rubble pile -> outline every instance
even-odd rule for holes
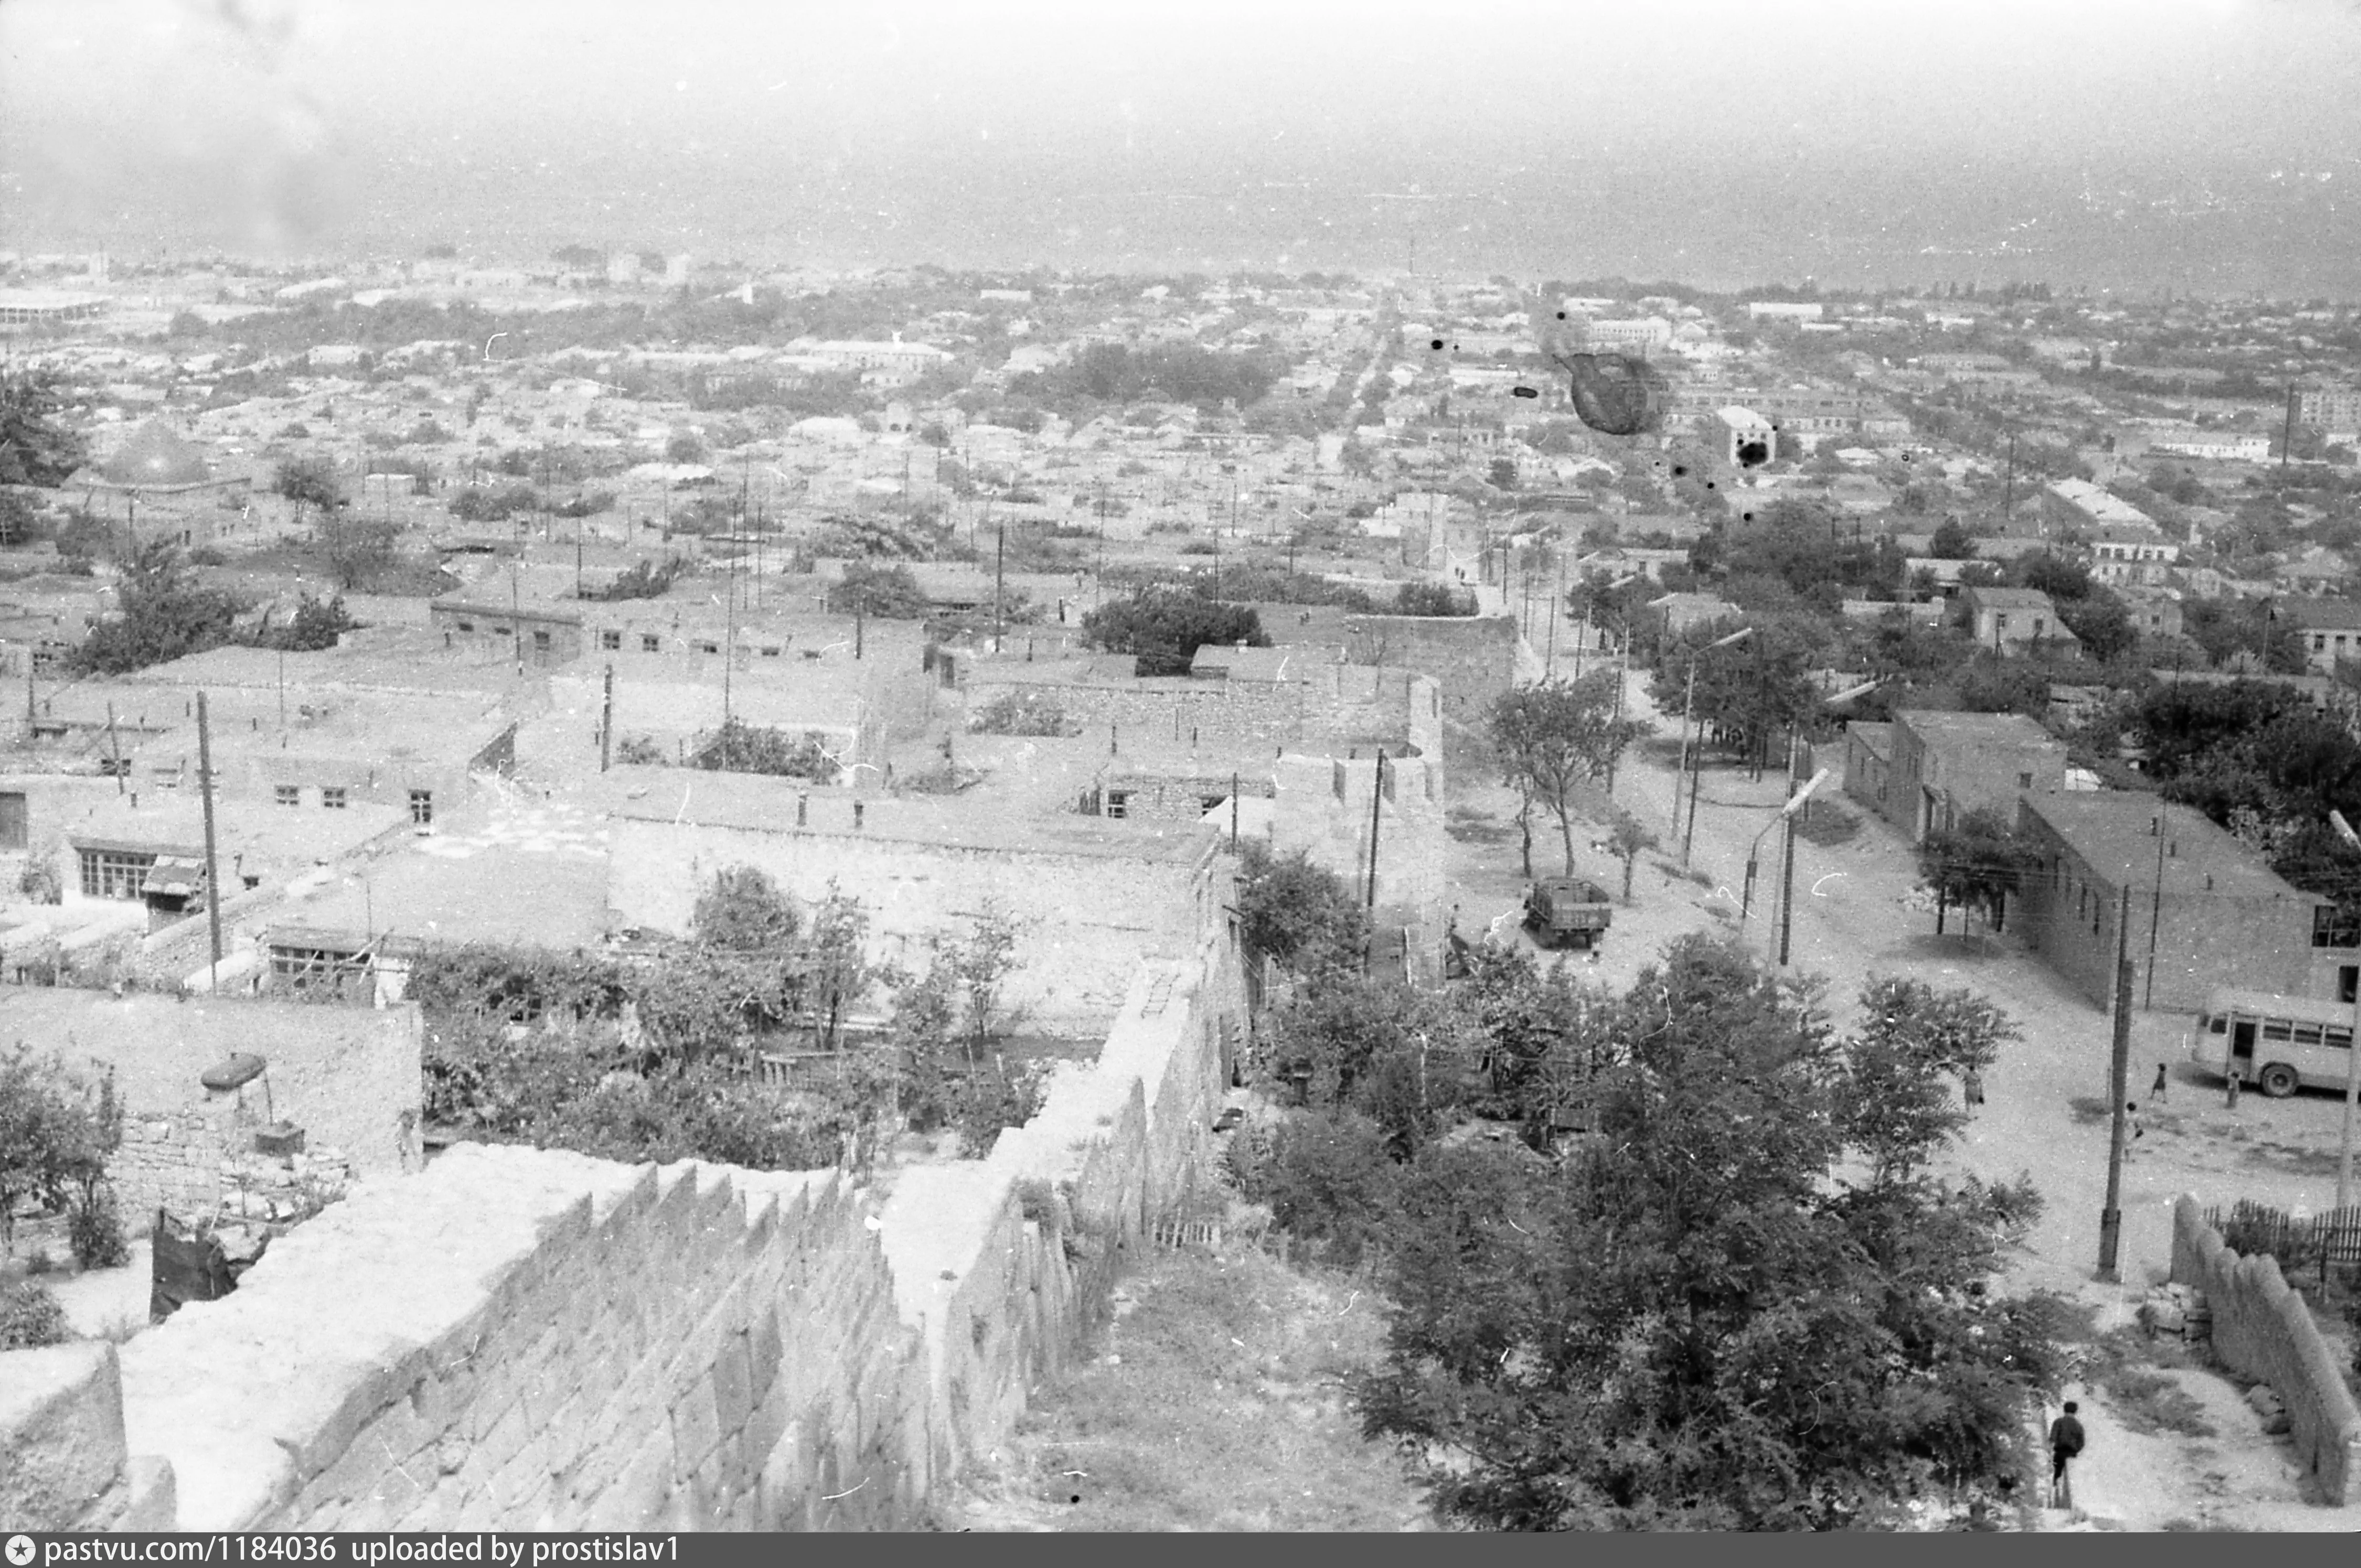
[[[2176,1282],[2154,1287],[2141,1303],[2137,1314],[2139,1322],[2150,1337],[2168,1335],[2196,1341],[2211,1338],[2212,1311],[2202,1291],[2190,1285]]]
[[[2247,1392],[2246,1402],[2262,1421],[2264,1435],[2279,1436],[2291,1432],[2292,1422],[2283,1402],[2274,1390],[2265,1384],[2257,1384]]]

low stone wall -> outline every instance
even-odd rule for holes
[[[1145,962],[1096,1063],[1061,1068],[1037,1118],[1004,1134],[989,1160],[904,1169],[884,1203],[838,1172],[764,1173],[697,1164],[631,1168],[561,1152],[462,1145],[418,1176],[370,1184],[275,1244],[228,1299],[188,1305],[122,1352],[123,1421],[128,1453],[170,1463],[181,1530],[505,1529],[752,1530],[905,1527],[923,1522],[932,1488],[1006,1434],[1038,1379],[1070,1354],[1141,1230],[1184,1194],[1206,1157],[1222,1086],[1223,1039],[1244,1014],[1238,959],[1216,899],[1188,957]]]
[[[2202,1289],[2211,1310],[2214,1353],[2230,1368],[2268,1384],[2279,1396],[2290,1416],[2298,1458],[2332,1506],[2345,1506],[2361,1481],[2361,1416],[2334,1355],[2315,1325],[2301,1295],[2284,1282],[2276,1260],[2267,1255],[2246,1257],[2227,1248],[2218,1232],[2206,1223],[2195,1197],[2183,1195],[2175,1205],[2171,1280]]]
[[[170,1469],[151,1460],[135,1469],[127,1464],[118,1358],[112,1343],[88,1342],[0,1354],[0,1521],[11,1530],[47,1532],[111,1529],[151,1530],[170,1529],[174,1517]]]

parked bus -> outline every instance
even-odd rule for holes
[[[2189,1040],[2189,1058],[2202,1069],[2257,1085],[2268,1096],[2287,1097],[2302,1086],[2344,1090],[2353,1045],[2353,1004],[2224,988],[2210,993]]]

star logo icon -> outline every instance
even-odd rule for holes
[[[36,1552],[36,1544],[30,1537],[21,1533],[11,1536],[6,1542],[5,1552],[7,1563],[15,1568],[25,1568],[33,1562]]]

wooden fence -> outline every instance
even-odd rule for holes
[[[2361,1206],[2301,1217],[2247,1200],[2240,1200],[2224,1214],[2218,1207],[2206,1211],[2205,1222],[2220,1234],[2225,1245],[2245,1255],[2268,1255],[2275,1258],[2289,1283],[2296,1283],[2300,1270],[2310,1270],[2323,1291],[2334,1279],[2351,1278],[2361,1272]]]

